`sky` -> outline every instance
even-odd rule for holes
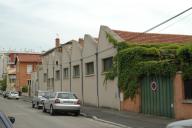
[[[143,32],[148,29],[183,11],[192,6],[192,0],[0,0],[0,51],[5,50],[27,51],[31,51],[38,52],[45,51],[56,46],[54,41],[58,34],[63,44],[73,39],[77,40],[84,37],[84,34],[89,34],[94,37],[98,37],[100,25],[106,25],[112,29],[128,31],[135,32]],[[192,9],[190,11],[160,27],[150,32],[156,33],[183,34],[192,35]]]

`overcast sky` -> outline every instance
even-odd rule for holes
[[[56,34],[58,33],[63,43],[73,39],[83,38],[85,34],[89,34],[95,37],[98,37],[100,25],[104,25],[108,26],[113,29],[137,32],[142,32],[175,15],[179,13],[192,6],[192,0],[0,0],[0,50],[7,50],[11,49],[20,50],[29,50],[38,51],[47,50],[55,46],[54,39],[56,38]],[[192,9],[186,13],[165,25],[164,25],[159,28],[151,31],[157,33],[163,33],[186,34],[192,35]]]

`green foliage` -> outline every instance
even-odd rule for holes
[[[22,92],[28,92],[28,86],[23,86],[22,88]]]
[[[124,93],[126,98],[131,97],[129,98],[134,98],[136,93],[137,93],[137,90],[140,80],[143,76],[150,75],[173,76],[174,76],[177,71],[182,70],[184,79],[192,79],[192,45],[188,45],[186,46],[182,44],[157,44],[153,45],[141,44],[143,45],[135,44],[131,44],[124,42],[119,42],[113,38],[113,37],[108,34],[107,35],[109,42],[110,42],[116,47],[118,52],[113,61],[115,66],[107,73],[105,75],[105,81],[113,79],[117,76],[118,76],[119,80],[119,84],[118,84],[120,88]]]
[[[7,78],[5,77],[6,78],[2,78],[4,79],[0,81],[0,90],[5,91],[7,86]]]

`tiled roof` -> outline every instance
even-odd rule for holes
[[[22,62],[41,62],[41,59],[40,54],[18,54],[17,57],[17,61]]]
[[[142,44],[145,43],[151,43],[149,44],[158,43],[187,43],[191,42],[192,44],[192,35],[182,35],[166,34],[162,34],[148,33],[144,33],[130,32],[125,31],[113,30],[116,34],[117,34],[123,39],[126,41],[138,43]]]

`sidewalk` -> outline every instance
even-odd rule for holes
[[[165,128],[166,125],[171,122],[175,120],[173,119],[172,119],[164,117],[160,117],[148,115],[146,115],[139,113],[127,112],[110,109],[100,108],[93,107],[83,106],[81,110],[81,112],[87,114],[85,115],[89,117],[93,117],[95,116],[100,119],[112,122],[123,125],[128,127],[137,128]]]
[[[169,119],[171,118],[153,116],[149,115],[145,115],[140,113],[127,112],[104,108],[100,108],[89,106],[82,106],[81,111],[81,115],[86,116],[84,117],[92,118],[95,120],[101,121],[106,123],[110,123],[124,128],[126,127],[131,128],[165,128],[167,124],[175,120],[173,119]],[[21,99],[28,102],[31,102],[31,97],[23,96],[22,95]]]

